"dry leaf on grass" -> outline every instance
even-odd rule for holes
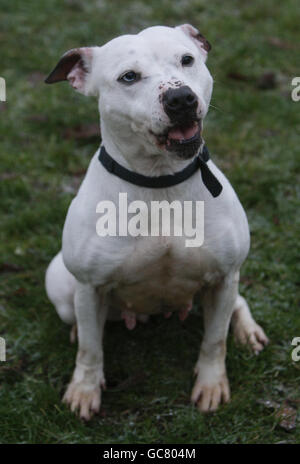
[[[279,423],[278,426],[282,428],[286,431],[288,432],[293,430],[296,428],[297,410],[290,405],[288,401],[285,401],[278,411],[276,412],[275,417],[279,419]]]
[[[278,420],[278,424],[277,426],[289,432],[296,428],[297,409],[292,406],[292,403],[296,403],[298,401],[286,400],[281,404],[275,401],[266,399],[261,399],[257,401],[260,405],[261,404],[267,408],[275,411],[275,416]]]
[[[295,45],[287,41],[285,41],[277,37],[270,37],[268,40],[269,43],[274,46],[278,48],[285,49],[291,49],[295,48]]]
[[[98,123],[93,123],[91,124],[83,125],[79,125],[72,128],[68,128],[64,130],[63,135],[64,138],[69,139],[85,139],[93,137],[99,137],[100,139],[100,128]]]
[[[4,263],[0,263],[0,273],[9,272],[19,272],[24,270],[24,268],[20,266],[13,263],[9,263],[5,262]]]

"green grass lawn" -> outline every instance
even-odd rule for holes
[[[282,407],[289,406],[296,416],[300,400],[300,364],[291,360],[291,340],[300,334],[299,300],[299,160],[300,104],[291,100],[291,79],[300,74],[298,0],[229,1],[179,0],[126,1],[118,0],[49,0],[45,2],[13,0],[5,1],[0,20],[0,75],[7,80],[7,103],[0,103],[1,214],[0,247],[0,334],[7,341],[7,362],[0,363],[0,443],[300,443],[300,415],[289,432],[283,427],[280,409],[265,407],[268,400]],[[212,44],[208,66],[215,80],[212,106],[205,125],[205,139],[214,159],[231,181],[248,215],[252,240],[251,252],[242,270],[241,292],[247,297],[257,322],[263,326],[272,342],[258,358],[243,348],[237,347],[229,335],[227,363],[233,401],[212,415],[204,416],[189,404],[189,397],[193,382],[192,369],[197,357],[203,330],[201,313],[195,310],[183,324],[174,316],[170,321],[159,316],[129,332],[122,323],[108,323],[105,338],[105,357],[108,388],[104,395],[102,413],[85,425],[60,402],[74,365],[76,347],[69,344],[69,328],[60,321],[45,294],[44,275],[48,263],[61,246],[61,233],[68,206],[99,143],[99,138],[92,130],[98,119],[96,100],[78,95],[65,83],[55,86],[44,86],[43,79],[66,50],[77,46],[101,44],[117,35],[137,32],[144,27],[157,24],[175,25],[187,22],[196,25]]]

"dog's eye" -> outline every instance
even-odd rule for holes
[[[181,60],[182,67],[183,66],[192,66],[192,65],[194,62],[194,58],[192,56],[188,55],[184,55]]]
[[[123,83],[127,84],[131,84],[139,80],[140,79],[140,75],[133,71],[128,71],[128,72],[119,77],[119,79],[117,79]]]

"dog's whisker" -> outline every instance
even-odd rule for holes
[[[210,103],[209,106],[223,113],[225,113],[222,109]]]

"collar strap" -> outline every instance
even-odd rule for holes
[[[209,190],[213,197],[217,197],[222,192],[222,186],[213,173],[212,173],[207,165],[207,161],[209,160],[209,153],[205,144],[201,154],[197,155],[192,162],[181,171],[171,175],[165,175],[153,177],[143,175],[132,171],[122,166],[111,157],[107,152],[104,146],[101,147],[98,159],[107,170],[111,173],[126,181],[139,186],[150,188],[164,188],[173,186],[183,182],[194,174],[199,168],[201,172],[203,182],[207,189]]]

